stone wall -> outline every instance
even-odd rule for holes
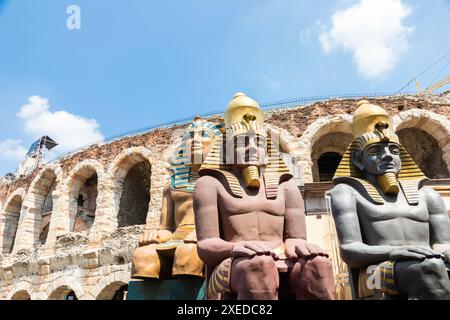
[[[79,299],[110,299],[116,290],[129,281],[131,255],[144,228],[155,228],[158,223],[163,186],[168,182],[167,160],[174,150],[178,136],[173,134],[185,127],[178,125],[167,128],[160,128],[144,134],[119,138],[111,142],[94,145],[64,157],[35,170],[31,174],[0,185],[0,248],[10,247],[12,242],[12,253],[4,252],[0,257],[0,299],[22,298],[41,299],[60,299],[73,290]],[[298,158],[302,183],[313,182],[313,176],[317,176],[316,161],[324,151],[342,153],[351,135],[351,115],[355,109],[357,100],[350,99],[344,100],[333,99],[309,105],[266,111],[267,123],[276,129],[286,129],[284,138],[299,150]],[[435,139],[435,147],[441,152],[438,159],[448,170],[436,173],[446,178],[450,169],[450,94],[425,98],[415,96],[369,99],[385,108],[392,116],[395,128],[399,130],[411,128],[419,129]],[[145,190],[145,185],[134,172],[144,163],[148,163],[149,179],[148,209],[146,215],[146,225],[120,226],[121,199],[126,196],[135,181]],[[78,210],[78,195],[84,184],[93,175],[97,175],[97,183],[94,221],[90,228],[81,232],[72,232]],[[43,208],[47,208],[52,203],[48,234],[43,245],[40,240],[42,230],[45,226],[42,216]],[[18,216],[15,237],[10,233],[14,226],[9,221]],[[211,121],[222,121],[220,117],[214,116]]]

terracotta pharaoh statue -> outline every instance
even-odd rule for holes
[[[388,298],[429,299],[450,299],[450,283],[446,265],[450,260],[450,222],[444,202],[438,193],[431,188],[422,186],[426,178],[402,145],[394,131],[391,119],[386,111],[380,107],[363,100],[358,103],[358,109],[354,112],[352,126],[354,139],[344,155],[333,180],[335,186],[331,193],[331,205],[339,239],[342,258],[359,276],[355,280],[358,297],[363,298],[382,293]]]
[[[139,246],[133,253],[132,270],[132,278],[144,278],[162,279],[174,276],[190,275],[195,276],[203,276],[204,264],[199,258],[197,253],[194,212],[193,207],[193,195],[195,184],[198,178],[198,171],[203,160],[206,156],[212,143],[217,137],[222,135],[222,125],[209,122],[197,116],[186,129],[182,141],[171,164],[170,169],[172,174],[170,182],[165,188],[163,195],[163,202],[161,210],[160,225],[157,230],[146,230],[140,239]]]
[[[237,93],[230,103],[224,117],[226,131],[223,136],[218,138],[200,169],[194,196],[194,206],[199,256],[208,266],[208,280],[207,293],[209,298],[268,299],[278,299],[278,293],[284,290],[280,284],[281,279],[286,289],[298,299],[334,299],[334,281],[331,262],[321,248],[306,241],[306,230],[303,200],[299,189],[288,170],[264,124],[264,115],[257,102],[241,93]]]

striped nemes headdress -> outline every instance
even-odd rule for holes
[[[171,188],[193,192],[195,187],[195,183],[198,178],[198,174],[191,172],[191,162],[190,153],[187,149],[186,141],[191,137],[191,133],[195,131],[202,131],[202,138],[206,136],[211,139],[214,140],[222,136],[223,125],[207,121],[197,115],[192,121],[192,122],[185,130],[182,141],[176,151],[176,155],[169,168],[172,174],[171,177]]]
[[[398,136],[395,134],[390,116],[384,109],[379,106],[371,104],[367,100],[358,101],[358,107],[353,116],[352,128],[355,139],[346,150],[334,176],[333,181],[334,184],[345,183],[356,183],[363,187],[372,201],[377,204],[384,204],[384,200],[375,187],[368,181],[363,178],[363,174],[352,162],[352,152],[358,149],[362,151],[368,146],[375,143],[384,142],[392,142],[398,144],[400,148],[401,167],[397,179],[410,205],[418,204],[419,198],[418,190],[422,186],[422,182],[427,179],[423,173],[412,159],[405,148],[400,144]]]
[[[279,151],[273,142],[267,129],[264,124],[264,114],[256,101],[248,97],[242,93],[235,94],[224,115],[226,133],[215,140],[214,144],[199,171],[200,176],[207,175],[215,176],[227,182],[227,186],[232,195],[236,197],[242,198],[244,191],[238,179],[232,172],[231,167],[231,163],[227,162],[227,146],[231,148],[233,139],[238,135],[253,133],[265,137],[267,141],[267,148],[268,162],[265,167],[264,176],[266,192],[266,196],[269,200],[277,197],[279,183],[293,178],[281,156]]]

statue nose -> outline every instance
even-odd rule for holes
[[[383,148],[382,159],[385,160],[392,161],[393,159],[393,157],[391,153],[389,148],[387,147],[385,148]]]

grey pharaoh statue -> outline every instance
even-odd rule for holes
[[[411,158],[405,148],[401,146],[388,113],[380,107],[363,100],[358,103],[358,108],[354,113],[352,127],[355,139],[345,153],[333,180],[335,186],[331,192],[331,204],[343,260],[354,270],[358,271],[358,297],[365,298],[381,292],[390,297],[402,297],[410,299],[450,299],[450,282],[448,274],[448,264],[450,260],[450,222],[444,202],[438,193],[429,187],[423,186],[426,177]]]

